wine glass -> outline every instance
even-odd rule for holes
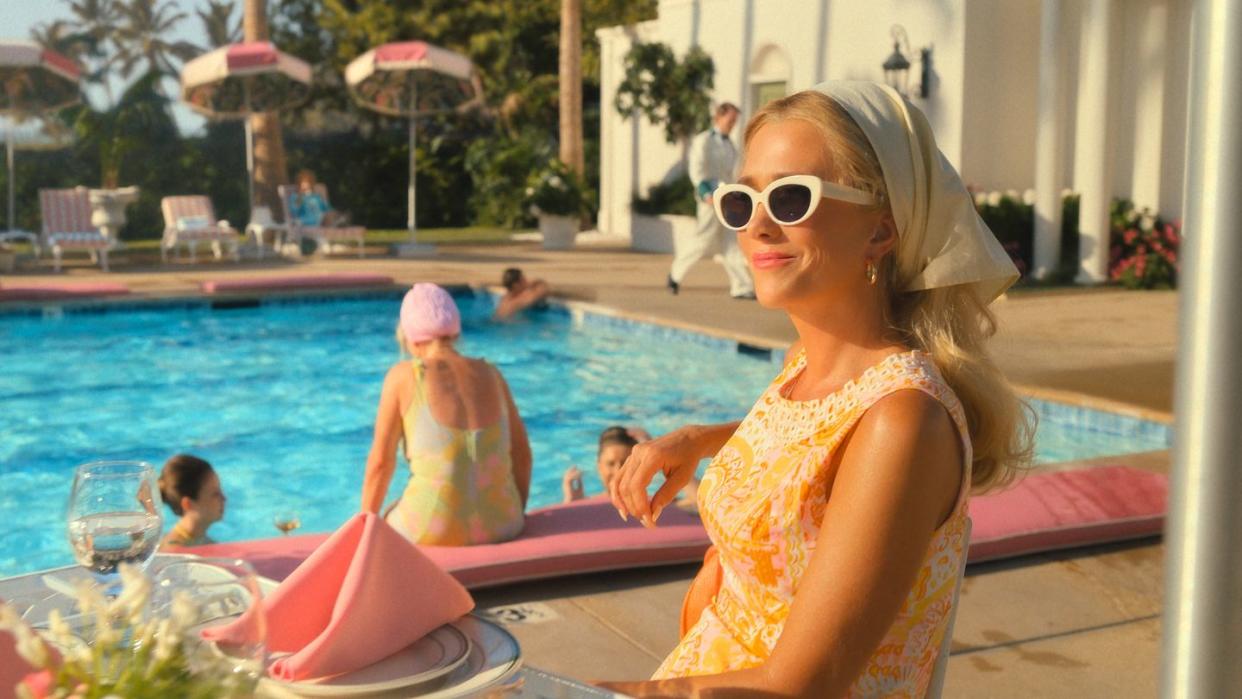
[[[273,516],[273,524],[283,535],[287,535],[300,527],[300,517],[296,511],[282,511]]]
[[[67,516],[68,538],[78,563],[89,570],[112,596],[119,592],[119,566],[125,562],[145,568],[157,548],[162,528],[162,516],[154,495],[158,492],[158,483],[154,468],[148,463],[137,461],[99,461],[83,464],[77,467],[68,506]]]
[[[169,618],[173,632],[180,633],[191,671],[218,677],[231,677],[250,685],[237,689],[244,695],[262,675],[266,666],[267,623],[263,605],[263,583],[251,565],[244,560],[205,557],[162,559],[152,569],[152,613],[158,618]]]

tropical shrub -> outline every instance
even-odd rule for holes
[[[696,215],[695,187],[683,173],[678,175],[666,181],[658,183],[649,188],[646,197],[635,197],[632,203],[632,209],[635,213],[652,216],[665,214],[686,215]]]
[[[1130,200],[1115,199],[1110,208],[1110,246],[1109,279],[1132,289],[1149,289],[1176,288],[1180,267],[1179,255],[1181,238],[1181,225],[1179,221],[1167,221],[1151,208],[1137,209]]]
[[[525,204],[534,216],[549,215],[576,217],[590,215],[592,197],[583,179],[558,159],[550,159],[543,168],[535,172],[528,178],[525,193]]]

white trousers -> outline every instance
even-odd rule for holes
[[[735,296],[753,293],[754,287],[745,259],[738,245],[736,232],[723,227],[717,219],[713,205],[699,201],[697,208],[697,225],[693,237],[675,240],[675,254],[670,273],[673,281],[680,284],[691,267],[706,256],[718,245],[723,259],[723,265],[730,282],[730,295]]]

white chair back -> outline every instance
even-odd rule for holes
[[[941,699],[951,649],[955,619],[957,614],[962,582],[965,576],[965,568],[968,556],[972,526],[972,522],[968,516],[965,523],[964,534],[964,548],[958,576],[955,585],[950,613],[931,680],[925,695],[926,699]]]

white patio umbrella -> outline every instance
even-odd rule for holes
[[[464,112],[482,103],[481,84],[471,61],[461,54],[420,41],[405,41],[385,44],[370,50],[355,59],[345,69],[345,79],[351,94],[362,107],[390,116],[407,118],[409,133],[409,179],[407,193],[407,228],[410,234],[410,250],[418,247],[415,241],[416,153],[416,121],[418,117],[447,112]]]
[[[270,42],[248,42],[229,45],[206,53],[186,63],[181,72],[182,99],[196,112],[212,118],[241,118],[245,120],[246,156],[250,205],[254,206],[254,163],[252,126],[249,117],[254,114],[276,111],[295,105],[308,97],[312,74],[310,64],[280,51]]]
[[[34,118],[77,103],[82,95],[79,88],[80,68],[72,59],[31,42],[21,41],[0,41],[0,115],[4,122],[8,179],[7,216],[8,231],[0,234],[0,239],[26,238],[34,243],[33,234],[15,229],[15,188],[14,151],[19,144],[30,142],[46,142],[58,138],[55,134],[45,133],[43,125]]]

